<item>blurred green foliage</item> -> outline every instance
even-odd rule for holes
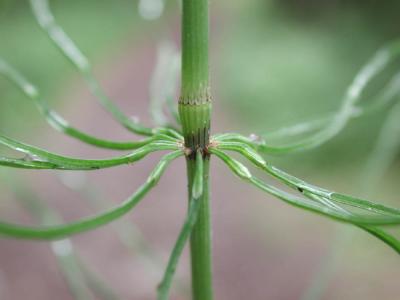
[[[221,56],[222,64],[220,68],[224,88],[220,89],[225,106],[230,108],[240,121],[235,129],[245,132],[265,133],[281,127],[316,118],[322,114],[336,111],[344,94],[354,75],[375,52],[388,41],[400,36],[399,18],[395,12],[400,8],[399,1],[349,1],[259,1],[244,2],[235,6],[233,10],[235,21],[224,37],[224,55]],[[311,153],[296,155],[295,162],[323,166],[353,162],[363,162],[373,144],[384,114],[380,113],[352,122],[348,128],[332,141]],[[366,93],[365,100],[371,100],[400,64],[381,76]]]
[[[34,19],[28,1],[16,1],[0,0],[0,34],[2,41],[0,45],[0,55],[16,67],[30,80],[37,85],[43,94],[53,106],[57,106],[57,99],[58,93],[65,83],[74,73],[73,68],[39,28]],[[76,1],[65,1],[57,0],[51,2],[52,8],[59,22],[72,38],[76,41],[80,48],[90,59],[95,61],[115,51],[122,40],[128,36],[134,36],[141,26],[136,26],[140,20],[137,13],[136,1],[119,0],[115,1],[98,0]],[[27,127],[27,122],[14,122],[16,118],[27,120],[33,125],[40,117],[32,103],[25,99],[21,92],[6,80],[2,78],[0,82],[0,125],[3,132],[9,134],[16,131],[22,131]]]

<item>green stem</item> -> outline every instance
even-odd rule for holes
[[[208,47],[209,33],[209,0],[183,0],[182,33],[182,74],[181,93],[179,101],[179,114],[182,125],[182,130],[187,150],[187,170],[189,186],[189,199],[191,199],[192,188],[196,165],[196,155],[203,155],[204,165],[202,202],[197,220],[192,230],[190,246],[191,250],[192,284],[193,300],[213,300],[212,277],[211,224],[210,219],[209,186],[209,156],[208,149],[210,134],[211,101],[209,79]]]
[[[182,77],[181,98],[192,100],[209,97],[209,82],[208,49],[209,24],[208,9],[208,0],[183,0],[182,33]]]
[[[201,206],[198,214],[197,219],[192,231],[190,244],[192,273],[192,286],[193,300],[213,300],[212,275],[212,254],[211,223],[209,193],[209,157],[204,157],[203,186],[203,193],[201,201]],[[194,176],[195,174],[196,162],[197,161],[187,157],[187,168],[189,184],[189,197],[192,198],[191,195]]]
[[[179,104],[179,112],[182,125],[182,129],[185,140],[185,145],[194,153],[199,149],[205,150],[209,142],[210,121],[211,109],[211,100],[209,83],[208,52],[209,19],[208,14],[208,0],[183,0],[182,33],[182,77],[181,92]]]

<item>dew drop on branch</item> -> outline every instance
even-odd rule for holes
[[[27,162],[48,162],[47,160],[43,159],[43,158],[33,154],[29,154],[27,153],[22,159]]]

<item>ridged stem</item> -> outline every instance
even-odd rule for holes
[[[186,146],[194,153],[199,149],[206,149],[209,141],[211,106],[211,100],[209,82],[208,49],[209,23],[208,0],[183,0],[182,33],[182,76],[181,93],[179,103],[179,112]]]
[[[183,0],[182,31],[182,74],[181,97],[184,101],[189,100],[203,100],[209,98],[209,76],[208,53],[209,27],[209,15],[208,0]]]
[[[209,188],[209,155],[207,149],[209,143],[210,129],[211,101],[209,81],[208,49],[209,31],[209,5],[208,0],[183,0],[182,33],[182,74],[181,93],[179,101],[179,114],[182,125],[182,129],[187,150],[187,168],[189,192],[189,199],[191,198],[191,194],[196,162],[196,153],[202,152],[204,163],[203,195],[201,199],[202,203],[196,223],[192,231],[190,245],[191,251],[192,285],[193,300],[213,300],[212,275],[212,256]]]
[[[208,156],[204,158],[203,189],[203,195],[201,199],[198,199],[202,202],[196,223],[192,231],[190,243],[192,274],[192,288],[193,300],[213,300],[212,273],[212,248],[211,225],[209,190],[209,164],[210,158]],[[192,190],[192,186],[195,167],[195,160],[187,157],[187,168],[189,184],[189,197]]]

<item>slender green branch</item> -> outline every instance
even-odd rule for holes
[[[310,184],[302,180],[284,172],[275,167],[270,165],[256,152],[250,147],[242,143],[228,142],[221,142],[216,146],[220,149],[235,151],[241,154],[258,167],[265,171],[291,188],[306,195],[313,194],[333,201],[362,209],[370,213],[380,214],[386,216],[388,221],[390,220],[394,223],[396,223],[396,219],[400,216],[400,210],[395,208],[388,207],[384,205],[347,195],[330,191]]]
[[[158,257],[144,237],[141,231],[134,223],[129,220],[124,219],[120,219],[113,224],[113,228],[121,243],[129,249],[132,254],[139,255],[142,257],[145,262],[147,267],[158,270],[164,266],[160,266],[161,261],[160,257]],[[81,182],[80,184],[72,185],[69,183],[68,176],[72,176],[76,174],[70,174],[60,173],[59,176],[61,182],[67,187],[81,194],[85,198],[87,199],[91,207],[98,210],[102,210],[107,208],[113,203],[108,199],[99,191],[99,186],[96,186],[87,181],[86,179],[80,178]]]
[[[299,150],[306,150],[309,148],[295,148],[291,150],[290,148],[284,149],[279,146],[277,147],[272,145],[270,141],[280,139],[292,139],[310,133],[321,130],[334,121],[334,116],[338,113],[333,113],[308,121],[299,123],[276,130],[260,136],[256,135],[252,135],[248,137],[235,133],[214,134],[211,139],[218,141],[233,142],[242,142],[265,153],[274,154],[283,154]],[[395,74],[386,86],[381,91],[374,101],[364,106],[355,106],[351,114],[351,119],[363,117],[376,112],[392,104],[399,94],[400,92],[400,72]]]
[[[132,210],[139,202],[158,182],[164,171],[170,162],[178,157],[183,155],[182,151],[175,151],[164,156],[152,172],[145,183],[130,197],[119,205],[109,210],[91,217],[85,218],[72,223],[62,225],[45,227],[32,227],[0,222],[0,234],[11,237],[26,239],[42,239],[44,240],[59,239],[75,234],[94,229],[111,222]]]
[[[246,144],[246,145],[255,149],[258,147],[255,144],[257,137],[247,137],[237,133],[222,133],[220,134],[216,134],[211,137],[211,141],[219,143],[220,142],[240,142]]]
[[[158,300],[168,300],[169,293],[176,268],[185,245],[196,222],[199,211],[200,211],[203,192],[203,159],[201,153],[198,151],[196,158],[196,164],[194,172],[194,176],[191,194],[192,198],[190,202],[187,217],[183,225],[175,245],[170,256],[169,261],[162,280],[158,289]]]
[[[78,264],[77,263],[77,255],[70,239],[62,239],[64,240],[54,241],[50,242],[51,249],[57,261],[61,273],[66,281],[71,292],[76,300],[84,300],[93,299],[92,295],[88,287],[85,283],[84,277]],[[39,220],[42,225],[46,226],[56,222],[62,221],[56,213],[34,198],[32,191],[21,190],[20,186],[14,188],[17,192],[17,198],[21,201],[23,205],[35,218]]]
[[[379,239],[390,247],[394,250],[399,254],[400,254],[400,241],[393,236],[389,234],[385,231],[379,228],[370,226],[366,226],[356,225],[360,228],[374,236]]]
[[[104,289],[109,291],[107,299],[117,300],[115,292],[94,272],[90,272],[88,267],[80,258],[74,247],[73,243],[70,239],[51,242],[51,250],[56,258],[61,272],[66,281],[71,292],[77,300],[84,300],[93,299],[86,282],[96,280],[100,283],[96,286],[89,284],[94,292],[100,294]],[[21,202],[24,207],[43,225],[50,225],[63,221],[57,212],[46,205],[41,201],[33,191],[26,187],[23,183],[11,176],[7,175],[2,177],[11,187],[16,196],[17,200]]]
[[[339,112],[335,114],[332,120],[324,128],[313,135],[297,143],[292,144],[280,147],[270,147],[262,145],[260,147],[261,152],[264,148],[266,152],[270,152],[273,150],[277,153],[289,152],[313,148],[318,146],[331,139],[344,129],[348,122],[350,121],[358,107],[357,105],[361,98],[363,92],[373,78],[374,78],[395,58],[400,54],[400,41],[395,41],[377,52],[370,60],[359,72],[355,77],[352,83],[349,87],[343,99]]]
[[[384,173],[388,168],[399,148],[396,144],[399,140],[398,128],[397,124],[400,117],[400,103],[396,103],[391,109],[383,125],[374,147],[370,154],[361,176],[359,184],[359,189],[367,196],[372,194],[377,186],[379,186],[378,182],[384,177]],[[304,300],[316,300],[322,298],[333,275],[336,264],[340,259],[347,247],[351,242],[355,232],[352,228],[342,227],[338,227],[333,241],[329,251],[325,257],[323,257],[317,269],[312,276],[309,286],[305,290],[301,299]],[[361,228],[380,239],[398,252],[400,248],[400,241],[380,228],[369,228],[365,226]]]
[[[232,159],[222,152],[214,149],[209,150],[218,156],[240,177],[250,182],[262,190],[267,192],[292,205],[328,216],[337,220],[349,222],[373,235],[384,242],[397,252],[399,253],[400,247],[400,242],[395,238],[386,232],[376,227],[367,224],[374,224],[374,223],[372,218],[362,219],[354,214],[350,213],[327,199],[309,193],[309,198],[316,200],[324,205],[324,207],[319,207],[309,203],[304,202],[304,200],[300,198],[279,190],[262,182],[258,179],[252,176],[245,167],[238,162]],[[367,225],[362,225],[365,221]],[[379,225],[379,221],[376,223]]]
[[[338,112],[314,120],[293,125],[268,134],[263,135],[263,138],[259,137],[255,139],[249,138],[235,134],[231,136],[227,135],[216,135],[215,138],[227,141],[239,141],[244,142],[254,147],[263,152],[273,154],[281,154],[305,150],[317,147],[333,138],[344,129],[350,120],[366,115],[386,106],[400,93],[400,73],[395,74],[386,86],[378,95],[376,100],[370,104],[363,107],[359,104],[362,94],[372,80],[395,59],[400,55],[400,41],[395,41],[380,49],[358,73],[349,87],[342,101],[342,104]],[[280,146],[271,145],[269,140],[279,138],[291,138],[305,134],[306,133],[316,131],[313,135],[306,137],[300,141]]]
[[[48,0],[29,0],[35,17],[38,23],[48,36],[66,57],[77,69],[82,75],[86,81],[91,91],[97,98],[106,110],[121,124],[130,131],[140,135],[150,136],[154,134],[153,129],[144,126],[125,115],[106,95],[92,73],[90,64],[88,60],[77,47],[74,43],[56,22],[54,17],[51,12],[49,5]]]
[[[143,235],[143,232],[137,227],[135,223],[127,219],[122,218],[113,222],[112,226],[118,238],[131,254],[135,255],[148,272],[145,272],[155,274],[164,271],[164,265],[163,261]],[[103,210],[108,208],[113,203],[101,193],[98,186],[94,185],[86,180],[85,174],[67,173],[61,172],[58,174],[61,182],[68,188],[77,192],[89,201],[91,207],[97,210]],[[180,278],[175,279],[178,291],[187,294],[187,289],[184,283]],[[98,296],[105,299],[117,299],[114,297],[107,297],[107,290],[106,290]],[[72,177],[73,184],[71,184],[71,176],[79,176],[77,177]],[[94,287],[96,287],[96,280],[93,280]],[[101,284],[97,284],[99,290],[101,288]],[[88,278],[88,284],[92,285],[89,281],[93,281]],[[74,179],[79,179],[79,185]],[[88,271],[89,275],[94,272]],[[82,267],[83,271],[85,271],[83,265]]]
[[[400,224],[400,213],[394,214],[395,209],[382,206],[387,213],[383,215],[379,214],[370,216],[371,215],[349,214],[342,211],[343,210],[336,209],[323,203],[322,205],[313,201],[311,202],[307,199],[302,198],[283,191],[273,186],[267,184],[252,175],[246,167],[220,150],[214,148],[210,148],[210,152],[214,154],[224,161],[233,172],[241,178],[251,183],[262,190],[294,206],[301,208],[342,221],[359,225],[395,225]],[[312,200],[315,200],[313,193],[306,190],[302,190],[302,194]],[[367,207],[363,207],[368,213],[373,213],[375,212]],[[322,198],[332,200],[324,196],[316,195]]]
[[[400,73],[396,73],[389,82],[375,98],[375,100],[363,106],[359,105],[352,111],[351,119],[354,119],[367,116],[393,104],[396,97],[400,92]],[[268,141],[279,139],[284,139],[293,138],[322,129],[332,122],[336,113],[332,113],[325,116],[309,121],[303,122],[273,131],[262,135],[263,138]],[[261,146],[263,151],[264,152],[277,153],[280,149],[273,146],[268,146],[265,144]],[[285,153],[282,151],[278,153]]]
[[[375,223],[369,218],[368,220],[362,219],[338,206],[327,199],[314,195],[310,194],[310,199],[315,200],[324,205],[322,207],[314,204],[305,202],[305,200],[278,189],[261,181],[250,174],[247,168],[237,161],[231,158],[221,151],[214,149],[209,150],[224,161],[234,173],[244,180],[251,183],[262,190],[278,198],[291,205],[324,215],[339,221],[348,222],[364,230],[373,235],[385,243],[398,253],[400,253],[400,242],[395,238],[383,230],[367,224]],[[365,225],[364,222],[368,222]]]
[[[0,166],[4,166],[8,167],[24,169],[55,169],[59,168],[59,166],[53,163],[46,162],[42,161],[37,161],[39,160],[32,161],[24,159],[20,159],[4,157],[0,157]]]
[[[98,138],[81,131],[69,125],[69,123],[56,112],[49,108],[48,104],[42,99],[37,88],[31,83],[21,74],[14,68],[5,61],[0,58],[0,73],[7,77],[12,82],[30,99],[34,102],[41,114],[45,117],[47,121],[54,129],[70,136],[88,144],[104,148],[119,150],[125,150],[136,149],[154,140],[154,137],[149,138],[136,142],[120,142],[103,139]]]
[[[377,227],[367,225],[355,224],[354,225],[367,232],[371,234],[385,243],[398,253],[400,254],[400,241],[385,231]],[[336,204],[328,199],[311,194],[310,193],[309,198],[314,200],[327,206],[335,210],[341,211],[341,212],[350,216],[354,215],[349,211]]]
[[[94,170],[104,168],[108,168],[119,165],[132,163],[141,159],[152,152],[162,150],[175,150],[179,149],[178,143],[168,141],[155,141],[135,150],[129,154],[108,159],[100,159],[90,160],[67,157],[52,153],[39,148],[28,145],[14,140],[0,134],[0,144],[30,156],[25,164],[23,160],[2,158],[0,161],[0,165],[23,168],[24,167],[29,168],[71,170]]]

